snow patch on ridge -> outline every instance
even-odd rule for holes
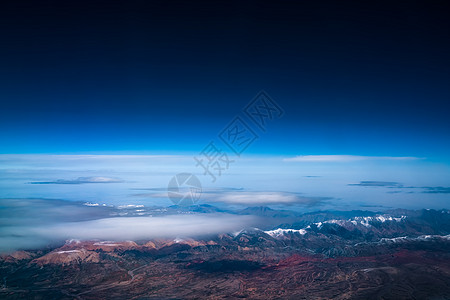
[[[321,222],[313,223],[319,231],[323,228],[324,224],[335,224],[342,227],[349,226],[356,226],[360,225],[364,226],[368,228],[372,227],[372,223],[379,222],[383,223],[388,222],[400,222],[404,220],[406,216],[397,217],[393,217],[388,215],[378,215],[371,217],[355,217],[352,219],[344,220],[340,220],[334,219]],[[263,231],[273,237],[278,237],[282,236],[287,233],[293,233],[297,232],[302,235],[305,235],[307,232],[312,230],[311,224],[303,229],[298,230],[294,229],[284,229],[280,228],[273,230],[267,231]]]
[[[284,229],[278,228],[278,229],[267,231],[263,231],[267,234],[268,234],[273,237],[278,237],[282,236],[286,233],[298,233],[302,235],[304,235],[308,232],[304,229],[298,229],[300,230],[292,229]]]

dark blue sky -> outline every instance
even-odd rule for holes
[[[442,1],[406,1],[366,3],[347,1],[343,2],[259,1],[236,2],[224,1],[190,3],[182,1],[125,1],[119,4],[108,1],[93,1],[81,4],[75,1],[12,1],[0,6],[0,153],[66,153],[145,152],[158,153],[199,152],[263,88],[285,109],[285,117],[272,123],[265,135],[247,151],[254,153],[296,155],[301,154],[408,155],[447,159],[450,148],[450,86],[450,35],[449,4]]]

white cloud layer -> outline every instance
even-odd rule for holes
[[[107,218],[95,220],[78,222],[65,222],[36,226],[15,226],[2,228],[2,232],[0,236],[0,252],[6,252],[21,249],[30,249],[37,248],[71,239],[84,240],[108,240],[115,241],[134,240],[148,240],[158,238],[197,237],[233,232],[256,224],[257,218],[253,216],[247,216],[220,214],[210,214],[206,215],[171,215],[155,217],[127,217]]]
[[[7,211],[0,212],[0,253],[23,249],[34,249],[60,243],[70,239],[87,240],[109,240],[114,241],[135,240],[148,240],[156,238],[198,237],[232,232],[257,225],[260,220],[254,216],[215,213],[207,214],[179,214],[155,216],[129,217],[111,217],[110,213],[115,208],[105,207],[90,207],[66,201],[54,200],[26,199],[0,199],[0,205],[4,206]]]
[[[231,192],[224,190],[203,190],[201,196],[202,202],[209,203],[224,203],[228,204],[249,206],[256,205],[267,205],[271,204],[282,205],[292,205],[294,204],[310,206],[321,204],[323,201],[331,199],[331,197],[311,197],[303,196],[298,193],[278,192],[235,191]],[[157,198],[167,197],[167,193],[147,193],[143,194],[136,194],[142,196],[144,195]],[[184,197],[184,194],[179,194],[180,198]],[[176,198],[176,195],[171,196]]]
[[[318,204],[324,200],[329,199],[322,197],[305,197],[295,193],[271,192],[229,192],[227,193],[215,194],[211,196],[206,195],[208,201],[213,202],[219,202],[231,204],[252,205],[284,204],[285,205],[293,204],[308,205],[313,205]]]
[[[180,236],[188,237],[208,235],[234,231],[244,228],[255,221],[255,217],[223,214],[209,214],[207,215],[172,215],[153,217],[127,217],[107,218],[89,221],[79,222],[74,222],[34,228],[30,229],[31,233],[44,238],[91,240],[97,239],[118,241],[127,240],[141,240],[157,238],[174,238]]]

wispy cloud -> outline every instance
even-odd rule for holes
[[[426,189],[422,192],[424,193],[434,193],[438,194],[439,193],[446,194],[450,193],[450,187],[442,187],[438,186],[440,187],[423,187],[423,189]]]
[[[306,155],[302,156],[297,156],[289,158],[284,158],[283,161],[288,162],[351,162],[355,161],[374,160],[416,160],[422,158],[416,157],[411,157],[407,156],[403,157],[391,156],[369,156],[347,155]]]
[[[397,182],[379,181],[361,181],[358,183],[352,183],[347,185],[351,186],[355,186],[374,187],[391,187],[402,188],[403,186],[402,184]]]
[[[120,183],[124,182],[122,179],[109,177],[102,177],[98,176],[96,177],[79,177],[76,179],[60,179],[53,181],[45,181],[29,182],[32,184],[76,184],[97,183]]]
[[[377,181],[361,181],[358,183],[352,183],[347,185],[350,186],[373,187],[386,187],[392,189],[397,189],[399,190],[390,191],[386,192],[392,194],[403,193],[414,193],[414,189],[415,190],[422,193],[433,194],[450,194],[450,187],[434,186],[436,187],[430,186],[405,186],[399,182]]]

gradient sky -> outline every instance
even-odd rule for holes
[[[328,155],[332,154],[425,157],[448,164],[450,149],[450,84],[449,3],[408,1],[365,3],[358,1],[334,2],[313,2],[285,1],[269,3],[262,1],[233,2],[225,1],[187,3],[182,1],[129,1],[118,4],[108,1],[92,1],[83,4],[73,1],[10,1],[0,6],[0,153],[149,153],[156,154],[197,153],[224,128],[261,89],[267,91],[286,112],[283,118],[272,123],[258,141],[247,150],[248,154],[280,155]]]
[[[302,212],[340,210],[441,209],[450,207],[450,1],[196,1],[140,0],[118,1],[39,1],[15,0],[0,2],[0,252],[39,247],[69,239],[134,240],[166,236],[177,237],[236,231],[268,223],[252,216],[225,214],[160,214],[176,202],[168,197],[168,184],[179,172],[197,175],[202,187],[198,204],[206,204],[228,211],[260,206]],[[260,91],[265,91],[283,111],[267,123],[264,131],[244,113],[244,109]],[[237,156],[222,139],[228,134],[232,120],[245,123],[257,138]],[[193,159],[206,159],[201,153],[213,141],[233,162],[220,174],[211,166],[215,181]],[[184,186],[182,191],[192,191],[191,186]],[[215,210],[203,205],[205,212]]]

